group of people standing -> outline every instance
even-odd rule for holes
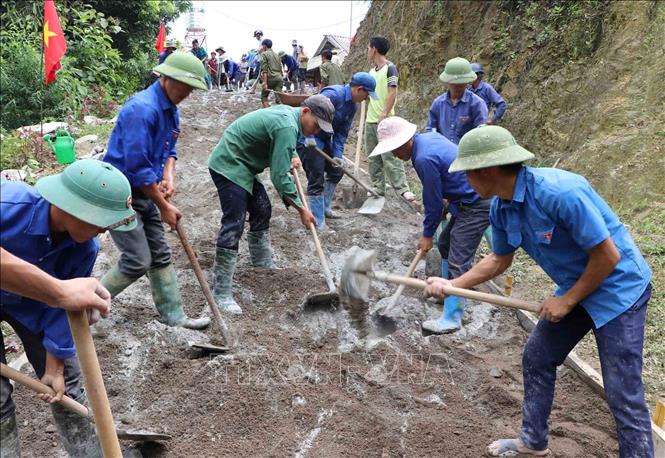
[[[526,344],[523,362],[525,396],[521,437],[496,441],[487,448],[488,456],[548,455],[547,436],[557,368],[584,334],[594,331],[599,350],[608,403],[616,419],[621,456],[654,457],[641,374],[643,331],[652,273],[624,225],[584,178],[562,170],[533,168],[523,164],[535,156],[517,143],[509,131],[495,124],[505,112],[506,102],[482,79],[483,69],[460,57],[449,60],[439,78],[448,88],[430,106],[426,132],[418,133],[416,125],[394,115],[399,77],[397,66],[386,58],[391,45],[385,37],[372,37],[368,44],[369,71],[353,73],[349,83],[328,85],[296,107],[279,105],[245,114],[227,127],[207,163],[223,209],[213,269],[213,293],[220,310],[239,315],[243,310],[233,296],[233,277],[246,220],[249,224],[247,242],[252,266],[275,269],[270,233],[271,202],[258,174],[269,168],[272,183],[286,208],[294,207],[302,224],[325,229],[327,219],[338,217],[331,207],[341,172],[344,146],[359,102],[368,101],[365,142],[373,188],[383,196],[389,183],[402,199],[414,203],[403,164],[410,159],[423,186],[424,221],[418,249],[431,250],[436,229],[451,213],[437,244],[443,258],[442,276],[428,279],[427,294],[444,300],[442,317],[422,324],[434,333],[460,329],[464,307],[463,299],[444,295],[443,286],[470,288],[505,272],[518,248],[523,248],[559,286],[555,296],[543,302],[539,322]],[[53,276],[61,280],[90,275],[98,249],[94,236],[107,230],[121,253],[118,263],[84,291],[102,299],[97,308],[108,311],[108,301],[146,274],[160,321],[168,325],[199,329],[207,327],[209,319],[191,319],[185,315],[163,223],[175,228],[183,215],[173,202],[177,187],[174,174],[180,125],[177,105],[195,89],[208,90],[204,53],[196,52],[173,52],[154,68],[160,79],[128,100],[119,113],[103,161],[77,161],[60,174],[40,180],[35,188],[22,184],[2,182],[2,319],[12,325],[24,342],[31,363],[43,381],[57,390],[55,400],[64,393],[85,403],[69,328],[63,310],[49,307],[63,302],[48,294]],[[72,456],[100,456],[99,446],[89,420],[62,416],[53,410],[66,449]],[[268,39],[261,40],[260,74],[264,104],[269,90],[282,85],[282,63]],[[2,448],[18,452],[18,435],[9,382],[2,378]],[[477,245],[491,222],[492,253],[472,267]],[[298,196],[292,175],[305,168],[309,209]],[[317,146],[336,161],[335,167],[308,149],[305,137],[313,137]],[[15,280],[21,272],[31,272],[38,287],[27,288]],[[63,286],[71,295],[76,285]]]

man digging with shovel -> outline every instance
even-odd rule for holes
[[[321,90],[320,95],[327,97],[335,107],[335,116],[332,123],[333,133],[320,132],[317,136],[310,137],[315,141],[318,148],[338,162],[338,167],[335,167],[316,152],[307,150],[304,136],[299,136],[297,150],[308,178],[307,194],[311,210],[317,221],[317,229],[321,230],[325,228],[325,218],[335,219],[339,217],[332,211],[332,204],[336,188],[343,175],[342,171],[344,146],[356,112],[357,104],[370,98],[377,98],[375,91],[376,81],[369,73],[359,72],[353,75],[351,84],[328,86]]]
[[[111,237],[122,254],[118,264],[105,274],[101,281],[114,297],[145,274],[148,276],[154,303],[159,313],[161,321],[170,326],[181,326],[193,329],[201,329],[208,326],[209,318],[190,319],[185,315],[169,246],[166,240],[163,221],[174,230],[182,214],[170,201],[175,194],[174,171],[177,155],[175,146],[180,130],[177,105],[189,95],[193,89],[207,90],[206,73],[203,63],[190,53],[174,52],[164,62],[153,69],[161,78],[148,88],[132,96],[124,105],[109,139],[108,150],[103,160],[114,165],[124,173],[132,187],[133,206],[137,213],[138,224],[136,228],[128,232],[110,231]]]
[[[232,281],[237,259],[240,239],[243,233],[247,213],[249,213],[249,227],[248,240],[250,259],[253,267],[274,268],[269,232],[271,213],[270,200],[263,185],[257,176],[269,167],[272,182],[286,206],[295,206],[304,225],[316,224],[316,219],[299,198],[290,172],[291,168],[300,168],[301,163],[296,152],[296,144],[299,135],[309,136],[317,134],[320,129],[332,134],[335,108],[328,98],[317,94],[306,99],[300,108],[278,105],[247,114],[239,118],[228,127],[209,158],[208,164],[211,176],[218,191],[222,212],[221,227],[219,231],[214,266],[214,282],[213,293],[220,308],[228,313],[241,314],[242,310],[232,296]]]
[[[131,206],[131,190],[128,182],[121,172],[108,164],[93,160],[81,160],[69,165],[62,173],[40,179],[35,188],[21,183],[3,181],[0,187],[0,244],[3,250],[40,268],[44,276],[39,280],[28,270],[22,280],[31,284],[37,296],[49,289],[48,275],[60,280],[77,279],[60,283],[58,288],[64,289],[52,299],[65,294],[71,296],[68,303],[76,302],[75,296],[89,297],[91,292],[81,289],[80,277],[90,277],[99,247],[95,237],[107,230],[128,231],[136,227],[135,214]],[[66,313],[63,309],[49,307],[47,303],[1,290],[0,295],[1,301],[0,320],[9,324],[21,340],[28,359],[38,377],[55,391],[55,396],[45,393],[40,395],[41,399],[50,403],[54,419],[65,450],[72,457],[102,457],[102,451],[91,420],[71,412],[58,403],[64,394],[82,404],[87,404],[87,397],[82,388],[81,373]],[[8,379],[3,376],[0,380],[0,441],[2,457],[20,457],[20,450],[14,403],[11,396],[13,389]],[[96,307],[108,311],[109,293],[100,287],[94,300]],[[6,363],[4,345],[0,334],[0,349],[2,364]],[[89,324],[96,322],[100,314],[89,312]]]
[[[418,248],[425,253],[432,248],[434,234],[444,215],[444,199],[448,200],[448,209],[452,217],[439,237],[438,248],[442,257],[442,277],[455,279],[470,269],[477,249],[485,230],[489,224],[490,199],[483,199],[471,188],[463,172],[450,172],[449,167],[457,156],[457,146],[437,132],[416,133],[417,126],[399,117],[390,117],[379,123],[377,132],[379,142],[369,157],[390,153],[403,161],[411,160],[421,182],[425,217],[423,223],[423,231]],[[423,323],[423,328],[433,333],[443,333],[455,331],[461,327],[465,299],[455,296],[447,296],[444,302],[442,316],[437,320],[428,320]]]
[[[442,297],[444,285],[470,288],[500,275],[510,267],[516,249],[523,248],[558,286],[555,295],[542,303],[539,322],[530,335],[524,349],[522,362],[524,390],[521,434],[519,438],[497,440],[487,447],[488,456],[548,455],[548,421],[552,406],[557,370],[568,354],[589,331],[593,331],[599,352],[606,399],[616,421],[620,457],[653,458],[654,452],[649,412],[645,404],[643,383],[641,377],[644,330],[647,305],[651,295],[651,270],[625,227],[610,208],[583,177],[563,170],[525,167],[521,162],[534,158],[533,154],[517,144],[510,132],[500,126],[482,126],[468,132],[460,142],[457,158],[450,167],[451,172],[466,171],[469,183],[480,196],[486,198],[494,196],[490,213],[493,236],[493,252],[460,277],[450,280],[428,278],[427,294]]]

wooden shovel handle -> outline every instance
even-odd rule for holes
[[[354,174],[357,175],[360,169],[360,156],[361,146],[364,140],[363,136],[364,134],[365,115],[366,105],[366,101],[361,102],[361,107],[359,123],[358,134],[354,162]]]
[[[45,393],[54,396],[56,393],[52,388],[42,382],[20,372],[0,362],[0,375],[16,382],[38,393]],[[59,403],[64,407],[69,410],[84,417],[89,416],[90,412],[88,408],[69,397],[64,395]]]
[[[412,277],[415,270],[418,264],[424,255],[423,251],[419,249],[411,262],[405,275],[405,277]],[[406,285],[400,284],[398,288],[392,297],[396,300],[400,296],[404,289]]]
[[[497,305],[539,313],[540,309],[540,304],[525,301],[513,298],[466,289],[446,286],[442,289],[446,295],[453,295]],[[403,285],[419,289],[425,289],[427,285],[426,281],[392,274],[380,271],[366,272],[371,277],[381,281]]]
[[[342,172],[358,184],[364,189],[375,197],[377,198],[381,197],[374,190],[364,183],[353,174],[352,174],[342,167],[341,170]],[[334,160],[319,148],[315,146],[311,146],[311,148],[324,158],[327,161],[336,167],[337,165]]]
[[[228,326],[222,317],[204,274],[201,268],[196,255],[187,237],[180,219],[176,226],[176,230],[196,277],[201,287],[212,313],[214,321],[220,330],[227,346],[234,346],[235,343],[232,337],[230,330]]]
[[[88,320],[85,311],[68,311],[67,314],[76,349],[77,355],[84,378],[86,391],[94,416],[101,447],[105,457],[118,458],[122,456],[113,418],[93,340],[90,332]]]
[[[308,227],[311,233],[322,268],[326,282],[330,291],[334,291],[336,288],[334,284],[333,277],[329,267],[319,239],[317,231],[313,223],[309,223]],[[308,211],[310,210],[306,200],[304,194],[297,169],[292,169],[291,172],[294,178],[298,195],[303,204]]]

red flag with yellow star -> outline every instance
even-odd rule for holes
[[[61,68],[61,57],[65,54],[67,47],[63,32],[61,27],[59,21],[53,0],[44,0],[44,7],[43,37],[44,49],[45,73],[45,83],[47,85],[56,79],[56,71]]]
[[[164,20],[162,20],[161,23],[157,39],[156,41],[155,48],[160,55],[166,48],[166,33]]]

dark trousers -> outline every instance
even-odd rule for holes
[[[44,375],[46,358],[46,351],[42,343],[43,335],[37,335],[33,333],[12,317],[4,312],[0,311],[0,322],[5,321],[11,326],[21,341],[23,345],[26,355],[36,374],[39,379]],[[73,399],[77,399],[82,394],[82,389],[79,364],[76,357],[65,359],[64,366],[65,394]],[[2,377],[0,380],[0,420],[4,420],[10,417],[15,411],[15,405],[11,396],[13,389],[8,379]],[[0,332],[0,358],[2,363],[6,364],[4,345],[2,334]]]
[[[254,181],[252,194],[248,193],[245,189],[211,169],[209,169],[212,178],[218,191],[222,212],[221,225],[217,241],[217,247],[232,250],[238,250],[240,240],[243,234],[246,215],[249,213],[250,232],[268,230],[272,210],[269,198],[264,187],[258,180]]]
[[[449,278],[453,279],[459,277],[470,269],[478,246],[485,230],[489,225],[489,211],[492,199],[480,199],[470,204],[458,203],[459,211],[458,216],[453,216],[440,234],[438,246],[442,258],[447,259],[449,264]]]
[[[644,389],[641,376],[645,318],[651,293],[650,285],[632,307],[600,328],[595,328],[592,319],[580,304],[558,323],[540,320],[527,341],[523,354],[523,372],[524,394],[521,440],[530,449],[542,450],[547,447],[548,424],[554,393],[557,367],[563,364],[566,357],[587,332],[593,331],[598,348],[606,398],[616,422],[621,458],[654,458],[650,418],[644,396]]]
[[[335,167],[316,152],[307,150],[303,145],[297,145],[297,152],[300,158],[308,180],[307,190],[307,194],[314,196],[322,195],[324,190],[324,182],[327,181],[336,184],[342,179],[343,175],[342,169]]]
[[[165,231],[159,210],[153,201],[141,194],[133,193],[132,206],[136,213],[137,224],[136,228],[130,231],[110,231],[111,238],[122,253],[119,262],[119,270],[124,274],[135,278],[142,277],[149,269],[167,266],[171,261],[171,251],[165,237]]]

